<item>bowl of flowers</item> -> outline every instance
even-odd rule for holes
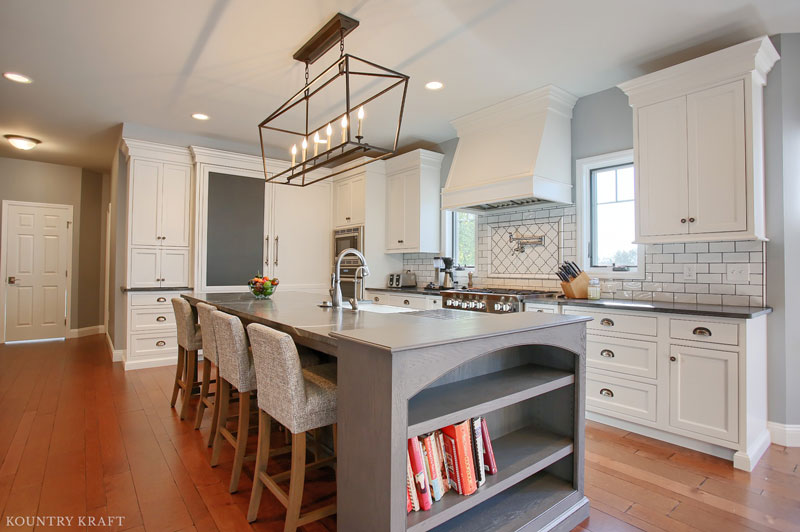
[[[276,289],[279,283],[278,278],[273,278],[256,276],[248,281],[248,286],[251,293],[256,299],[269,299]]]

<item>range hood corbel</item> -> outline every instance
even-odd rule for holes
[[[571,152],[571,124],[572,110],[578,98],[559,88],[551,85],[518,96],[459,118],[451,122],[456,129],[459,139],[446,183],[442,193],[442,208],[450,210],[467,210],[475,212],[547,202],[572,203]]]

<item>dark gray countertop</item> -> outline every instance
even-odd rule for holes
[[[303,292],[278,292],[268,300],[257,300],[248,293],[190,293],[181,295],[192,303],[203,301],[247,321],[265,324],[288,333],[296,338],[335,348],[326,350],[335,355],[336,337],[345,337],[396,352],[419,347],[446,344],[471,339],[551,327],[588,320],[580,316],[549,315],[534,313],[519,313],[503,315],[461,312],[448,310],[395,313],[381,313],[358,310],[323,308],[318,306],[324,296]]]
[[[537,298],[527,298],[525,303],[552,305],[565,305],[599,309],[642,311],[663,313],[689,314],[702,316],[747,319],[771,313],[772,307],[759,307],[678,303],[647,301],[601,299],[598,300]]]

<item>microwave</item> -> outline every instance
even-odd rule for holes
[[[334,246],[334,262],[342,251],[349,248],[353,248],[364,254],[364,230],[363,226],[356,226],[356,227],[334,230],[333,234]],[[362,266],[360,258],[351,255],[343,259],[342,266]]]

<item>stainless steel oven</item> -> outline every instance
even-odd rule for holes
[[[365,291],[362,273],[359,269],[362,265],[361,260],[353,255],[349,255],[342,260],[340,274],[342,296],[344,301],[354,297],[360,300],[365,299]],[[353,248],[364,253],[364,231],[363,226],[335,230],[333,233],[334,245],[334,261],[342,251],[349,248]]]

